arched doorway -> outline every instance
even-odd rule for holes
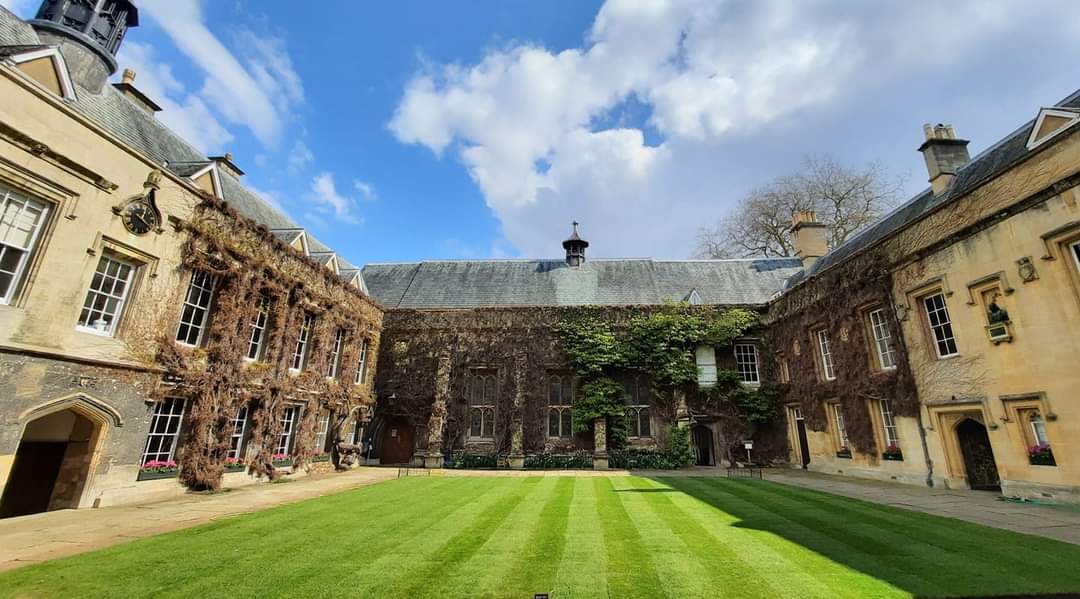
[[[0,517],[13,517],[52,510],[77,507],[88,479],[93,456],[103,431],[102,424],[75,409],[67,408],[42,415],[26,423],[0,503]]]
[[[983,424],[971,418],[967,418],[957,425],[956,430],[957,437],[964,461],[968,484],[973,490],[989,490],[1000,491],[1000,481],[994,456],[987,431]]]
[[[702,425],[695,425],[692,429],[692,434],[695,457],[695,464],[699,466],[713,466],[715,463],[713,448],[713,434],[709,427]]]
[[[381,437],[380,450],[380,464],[406,464],[411,461],[415,446],[415,429],[407,419],[399,417],[390,420],[384,423]]]

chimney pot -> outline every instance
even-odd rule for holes
[[[809,269],[818,259],[826,254],[828,250],[826,235],[827,226],[817,220],[816,212],[809,210],[804,211],[796,211],[793,215],[792,233],[796,254],[802,261],[804,269]]]
[[[129,85],[134,83],[136,78],[136,72],[131,69],[124,69],[122,76],[122,83],[129,84]]]

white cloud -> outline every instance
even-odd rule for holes
[[[294,175],[302,173],[313,163],[315,158],[313,153],[303,140],[297,140],[289,154],[288,159],[288,169],[289,173]]]
[[[16,15],[21,17],[28,18],[32,16],[32,12],[40,5],[40,0],[0,0],[0,6],[3,6]]]
[[[136,87],[161,107],[160,120],[201,151],[208,154],[223,151],[228,143],[233,140],[233,136],[219,121],[199,95],[191,94],[174,76],[170,65],[158,62],[151,46],[129,41],[121,46],[118,61],[125,68],[130,68],[136,72]]]
[[[356,202],[353,198],[340,194],[336,188],[333,176],[330,172],[323,172],[313,178],[309,193],[304,198],[313,205],[314,212],[309,211],[305,216],[316,216],[321,223],[325,224],[325,217],[331,216],[338,221],[350,224],[360,224],[363,220],[355,213],[356,207]]]
[[[375,189],[371,184],[358,179],[353,181],[353,185],[357,192],[359,192],[361,196],[365,201],[372,202],[378,200],[378,195]]]
[[[502,233],[510,244],[529,255],[551,255],[554,235],[567,233],[571,219],[581,220],[598,254],[688,256],[697,227],[716,218],[745,188],[779,174],[774,157],[788,150],[784,137],[810,136],[810,117],[856,101],[901,94],[944,97],[928,78],[947,84],[951,73],[962,73],[989,48],[1018,46],[1047,35],[1047,23],[1071,21],[1046,18],[1056,10],[1080,11],[1080,4],[1054,8],[1036,3],[959,1],[942,6],[929,2],[857,3],[823,0],[800,2],[717,2],[713,0],[608,0],[600,9],[582,47],[554,51],[531,44],[515,44],[488,52],[477,64],[425,65],[406,87],[388,127],[401,142],[426,146],[438,156],[450,150],[458,156],[502,225]],[[649,111],[646,121],[627,124],[620,113],[630,101],[640,103]],[[1060,43],[1077,44],[1064,24],[1052,28]],[[863,126],[876,116],[869,107],[858,114]],[[772,169],[764,175],[747,171],[756,151],[755,169]],[[769,148],[753,146],[757,138],[768,139]],[[810,145],[811,151],[829,151],[833,148]],[[822,143],[807,137],[802,144]],[[643,128],[655,139],[648,143]]]
[[[236,36],[248,69],[208,28],[203,20],[200,0],[170,0],[140,4],[141,10],[157,22],[181,52],[186,55],[205,77],[199,96],[230,122],[248,127],[263,144],[275,145],[281,137],[287,112],[303,101],[303,89],[299,77],[293,69],[283,41],[275,38],[257,36],[249,31],[242,31]]]

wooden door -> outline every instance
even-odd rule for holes
[[[693,430],[694,445],[696,461],[696,465],[701,466],[709,466],[713,465],[712,452],[712,432],[708,427],[702,426],[695,426]]]
[[[383,430],[381,441],[381,451],[380,464],[406,464],[410,462],[413,455],[415,444],[415,430],[409,422],[403,419],[395,419],[386,423]]]
[[[1000,481],[995,460],[987,431],[984,425],[975,420],[969,418],[958,425],[956,429],[959,443],[963,457],[969,486],[975,490],[1000,490]]]
[[[805,420],[801,417],[796,419],[796,423],[798,436],[799,445],[802,464],[802,468],[805,469],[810,462],[810,455]]]

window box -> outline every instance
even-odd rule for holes
[[[1042,444],[1031,447],[1028,451],[1030,465],[1051,466],[1056,466],[1056,462],[1051,449],[1049,445]]]
[[[289,467],[293,466],[294,462],[293,458],[285,454],[278,453],[272,456],[272,465],[276,467]]]
[[[836,456],[839,458],[852,459],[852,453],[849,448],[842,448],[836,452]]]
[[[882,454],[882,459],[889,461],[903,461],[902,450],[895,444],[891,444],[886,447]]]
[[[329,453],[320,453],[322,454],[317,454],[312,457],[311,460],[312,463],[323,463],[328,462],[332,459]]]
[[[138,473],[137,481],[152,480],[174,478],[178,476],[178,466],[176,462],[171,460],[163,461],[152,460],[145,463]]]
[[[225,472],[242,472],[246,470],[247,466],[243,461],[235,458],[227,458],[225,464],[224,468]]]

